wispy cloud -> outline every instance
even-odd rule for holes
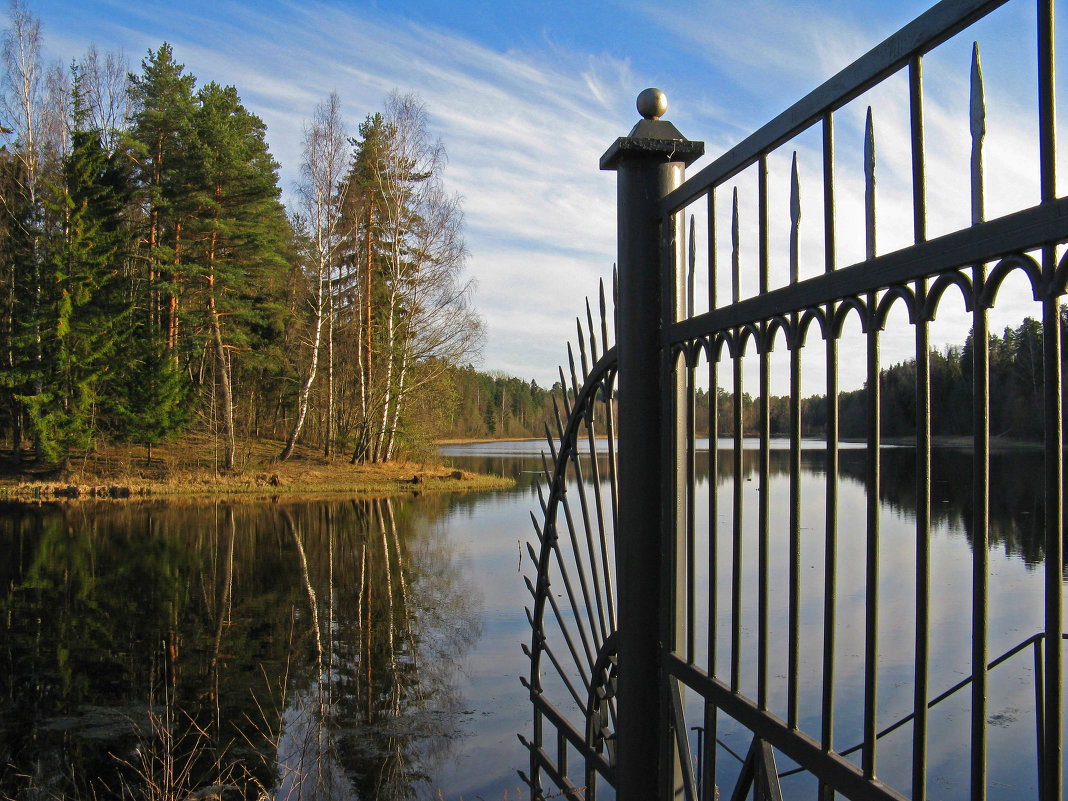
[[[338,91],[352,134],[365,115],[381,109],[390,90],[415,91],[426,101],[432,124],[449,152],[446,185],[464,197],[471,274],[479,283],[477,302],[490,331],[483,366],[551,383],[584,296],[596,294],[598,278],[609,278],[615,255],[615,175],[597,170],[599,156],[635,122],[634,95],[647,85],[669,79],[673,94],[669,116],[687,136],[705,140],[711,158],[724,151],[925,9],[928,0],[910,0],[897,4],[829,2],[626,0],[604,13],[622,12],[644,25],[599,40],[581,35],[565,42],[546,29],[496,40],[401,18],[389,8],[342,3],[271,0],[255,5],[226,0],[177,3],[51,0],[40,5],[47,35],[61,61],[81,52],[92,39],[103,49],[123,47],[134,61],[165,39],[199,79],[236,84],[247,106],[263,118],[288,191],[297,173],[302,123],[331,91]],[[843,265],[863,254],[861,148],[865,105],[875,105],[880,168],[880,251],[911,242],[911,179],[908,166],[907,96],[899,80],[846,108],[838,115],[836,168],[841,178],[836,198]],[[925,102],[929,148],[929,207],[932,234],[966,225],[966,192],[960,176],[967,159],[966,95],[968,42],[951,44],[946,69],[931,69]],[[993,100],[988,137],[990,216],[1020,207],[1033,192],[1034,135],[1025,128],[1033,107],[1019,98],[1013,52],[998,39],[1004,20],[982,30],[993,42],[989,85]],[[810,275],[823,270],[819,140],[803,137],[775,156],[774,222],[771,243],[780,270],[785,243],[789,150],[798,148],[803,180],[802,273]],[[740,175],[743,220],[755,221],[755,193]],[[720,214],[729,214],[729,196],[720,196]],[[756,257],[749,234],[745,259]],[[1024,41],[1034,34],[1023,19]]]

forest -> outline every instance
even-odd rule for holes
[[[991,435],[1022,440],[1042,440],[1044,428],[1044,393],[1042,324],[1029,316],[1016,328],[1006,327],[1002,335],[989,335],[989,428]],[[973,344],[970,332],[963,345],[947,347],[929,354],[931,433],[936,436],[970,436],[973,426]],[[907,360],[880,371],[880,426],[883,437],[910,438],[916,433],[916,360]],[[863,440],[867,435],[867,385],[838,395],[839,434],[843,439]],[[818,394],[801,400],[802,436],[821,437],[826,433],[827,396]],[[769,400],[770,433],[774,436],[790,435],[790,396],[772,396]],[[730,437],[734,423],[734,405],[731,392],[718,388],[718,435]],[[741,400],[743,431],[749,437],[759,433],[759,401],[746,392]],[[709,392],[698,389],[696,403],[696,430],[705,436],[708,432],[711,402]],[[1068,335],[1068,308],[1061,306],[1060,319],[1062,338]],[[1068,375],[1068,359],[1062,351],[1061,376]]]
[[[148,447],[195,430],[221,442],[227,468],[232,468],[240,439],[278,439],[280,459],[288,459],[297,441],[354,461],[386,461],[423,444],[457,421],[463,389],[455,383],[479,358],[484,326],[472,303],[473,283],[465,277],[462,201],[443,188],[445,150],[429,129],[427,108],[417,96],[394,93],[350,133],[335,95],[327,96],[304,123],[299,183],[290,209],[283,206],[278,164],[267,149],[265,124],[242,104],[237,87],[198,82],[164,42],[131,71],[124,55],[90,48],[67,65],[44,65],[41,25],[23,2],[11,4],[0,60],[0,348],[0,433],[13,459],[58,464],[103,443],[128,442]],[[532,414],[526,408],[479,414],[471,421],[478,433],[516,432],[516,421]],[[512,391],[512,409],[529,387]]]
[[[553,417],[551,390],[518,378],[475,370],[485,333],[467,276],[462,203],[444,186],[445,149],[429,128],[427,108],[416,95],[395,93],[350,131],[335,93],[324,98],[304,124],[299,179],[289,209],[283,204],[278,165],[267,145],[265,124],[242,104],[237,87],[197,82],[166,42],[149,51],[133,71],[123,54],[90,49],[67,64],[45,65],[40,24],[22,1],[10,5],[0,61],[0,442],[12,462],[57,465],[111,442],[151,447],[193,432],[218,442],[224,468],[233,470],[239,442],[278,441],[278,459],[288,459],[298,442],[331,457],[366,463],[430,454],[440,438],[540,437]],[[991,338],[991,432],[1022,439],[1041,436],[1041,325],[1030,319]],[[971,342],[931,354],[933,434],[965,434],[971,428]],[[882,427],[886,436],[908,436],[915,430],[914,363],[904,362],[882,372]],[[841,436],[865,435],[865,388],[839,395]],[[823,433],[827,399],[816,395],[801,403],[805,435]],[[772,434],[788,432],[789,398],[769,398]],[[729,394],[719,389],[719,433],[730,432],[734,411]],[[757,431],[758,406],[748,394],[742,400],[743,430]],[[698,430],[707,433],[710,399],[703,389],[698,395]]]

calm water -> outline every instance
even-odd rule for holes
[[[446,457],[458,467],[517,476],[517,488],[506,492],[306,503],[90,506],[0,509],[0,798],[29,784],[87,798],[90,781],[101,796],[143,776],[189,788],[217,778],[284,798],[399,798],[495,799],[527,797],[515,773],[527,760],[514,734],[529,731],[529,707],[518,677],[528,669],[519,644],[529,640],[522,575],[531,569],[519,546],[528,540],[540,443],[496,443],[445,448]],[[993,458],[991,656],[1037,632],[1042,576],[1040,455]],[[969,456],[948,451],[936,455],[932,563],[936,581],[931,690],[940,691],[968,673],[970,536],[967,528]],[[911,449],[886,449],[883,454],[883,643],[892,643],[881,669],[880,720],[890,721],[911,708],[905,668],[912,663],[908,636],[914,506]],[[1034,794],[1033,688],[1028,652],[992,678],[991,780],[1009,796]],[[815,443],[804,454],[804,621],[818,618],[822,580],[822,456]],[[967,791],[966,770],[952,759],[968,720],[966,691],[932,715],[932,796],[956,799]],[[861,609],[840,613],[841,636],[840,743],[859,731],[857,632],[863,630]],[[863,551],[846,533],[863,527],[864,451],[843,450],[840,517],[842,565]],[[880,755],[882,774],[907,789],[907,763],[890,740]],[[773,456],[772,508],[786,510],[786,452]],[[803,664],[803,685],[818,687],[818,637],[810,637]],[[743,732],[727,727],[722,736],[737,751],[747,747]],[[847,576],[839,587],[842,605],[858,598]],[[723,494],[730,459],[722,459],[716,485]],[[697,476],[704,493],[710,487],[707,460]],[[754,470],[756,453],[746,453],[745,470]],[[785,558],[776,558],[771,571],[785,571]],[[755,621],[755,599],[742,613]],[[743,581],[754,581],[749,557]],[[733,770],[724,758],[722,782]]]

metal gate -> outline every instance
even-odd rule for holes
[[[1037,796],[1057,801],[1063,794],[1063,418],[1062,297],[1068,290],[1068,199],[1056,197],[1053,1],[1037,0],[1037,37],[1025,45],[1037,49],[1037,205],[986,220],[983,163],[985,104],[978,44],[970,68],[970,168],[955,176],[970,198],[970,226],[928,238],[923,63],[928,54],[1005,3],[944,0],[688,180],[682,171],[704,152],[662,118],[667,101],[654,89],[642,93],[637,104],[644,119],[608,149],[600,166],[618,173],[619,259],[611,312],[602,286],[596,317],[588,302],[569,361],[545,464],[545,486],[529,552],[538,572],[526,581],[532,595],[529,692],[534,709],[527,782],[534,798],[592,799],[605,790],[620,798],[780,798],[783,775],[804,772],[820,799],[925,799],[929,795],[930,710],[950,697],[965,698],[970,798],[997,797],[988,775],[992,677],[1003,664],[1031,658]],[[990,593],[1000,591],[990,567],[990,314],[1006,277],[1025,278],[1041,323],[1044,580],[1038,626],[1007,651],[990,652]],[[972,486],[967,524],[970,532],[969,675],[951,686],[931,672],[932,511],[931,322],[950,296],[966,308],[971,328]],[[891,721],[879,716],[880,658],[902,644],[880,642],[880,500],[881,464],[880,340],[903,308],[908,320],[895,326],[915,341],[915,536],[909,546],[910,620],[911,713]],[[863,150],[863,259],[840,267],[836,226],[835,119],[847,104],[890,79],[907,81],[912,244],[884,254],[876,244],[876,130],[869,107]],[[772,251],[769,232],[778,221],[769,201],[769,159],[804,136],[818,138],[822,151],[822,264],[818,274],[801,280],[798,243],[802,205],[796,150],[790,178],[787,255]],[[801,408],[805,353],[821,349],[825,391],[820,581],[804,581],[802,564]],[[863,526],[840,526],[839,382],[844,364],[863,363],[866,412]],[[836,643],[847,598],[839,597],[843,577],[855,578],[863,613],[856,664],[863,732],[857,744],[835,737],[837,686],[844,672]],[[777,345],[789,352],[787,507],[771,509],[771,354]],[[756,293],[744,298],[738,189],[731,198],[730,231],[717,222],[724,192],[743,175],[755,179]],[[744,464],[747,373],[756,373],[756,526],[748,525]],[[878,771],[881,740],[901,730],[911,733],[909,776],[883,775]],[[816,715],[801,715],[800,653],[805,645],[820,652]],[[707,409],[709,491],[698,491],[698,408],[704,398]],[[728,750],[719,735],[726,724],[752,733],[746,753]],[[802,634],[801,597],[821,596],[820,618]],[[862,355],[839,353],[848,321],[859,322]],[[733,787],[720,786],[722,758],[739,760]],[[772,587],[769,563],[784,561],[787,588]],[[719,437],[733,440],[732,470],[720,464]],[[716,296],[721,268],[731,277],[729,303]],[[707,241],[698,245],[693,209],[703,211]],[[708,286],[707,311],[695,314],[696,290]],[[855,543],[862,563],[841,564],[841,554]],[[720,369],[730,368],[730,387],[720,387]]]

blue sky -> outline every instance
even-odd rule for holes
[[[598,171],[598,157],[638,119],[633,100],[643,87],[658,86],[669,94],[668,116],[687,137],[706,141],[704,165],[927,8],[926,1],[789,2],[785,0],[569,2],[289,2],[58,0],[30,0],[30,9],[41,18],[48,58],[68,62],[93,42],[100,50],[124,50],[135,71],[146,51],[168,40],[178,58],[197,79],[235,85],[248,108],[264,119],[287,194],[297,174],[302,123],[331,91],[338,91],[350,130],[383,105],[390,90],[415,91],[426,101],[433,128],[449,152],[446,184],[464,197],[470,274],[478,280],[477,306],[487,322],[488,337],[481,366],[552,384],[585,295],[595,296],[599,278],[609,279],[615,255],[615,175]],[[981,40],[989,91],[1004,102],[988,140],[1003,153],[988,156],[994,215],[1028,204],[1034,180],[1015,166],[1028,134],[1017,123],[1028,116],[1028,63],[1033,62],[1033,2],[1015,2],[931,61],[927,107],[933,150],[945,149],[943,185],[932,187],[932,227],[948,230],[961,223],[955,157],[966,152],[967,119],[952,121],[965,99],[971,38]],[[894,166],[903,111],[901,86],[893,85],[875,97],[883,127],[885,163]],[[891,200],[908,186],[892,178],[883,182],[889,202],[879,224],[885,251],[908,243],[907,213]],[[864,102],[839,118],[842,159],[859,150]],[[839,213],[847,264],[854,209],[847,170]],[[812,139],[799,141],[803,176],[817,168],[817,150]],[[808,214],[808,247],[815,253],[817,222]],[[742,186],[742,204],[745,209],[753,193]],[[946,340],[963,341],[959,332],[947,332]]]

